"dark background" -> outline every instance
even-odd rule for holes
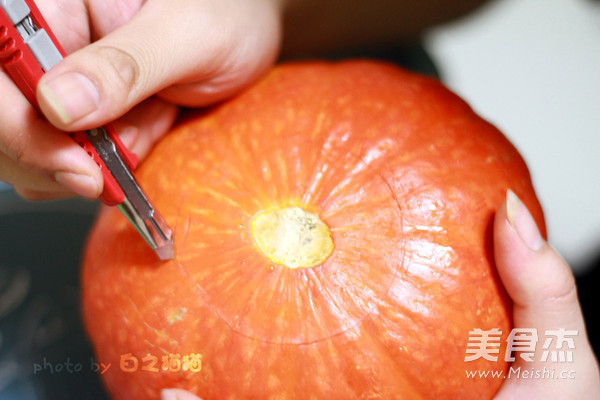
[[[98,203],[81,200],[75,200],[41,203],[31,203],[20,199],[11,191],[0,192],[0,400],[30,400],[107,399],[97,376],[91,368],[93,355],[84,331],[80,314],[79,266],[86,235],[94,219]],[[34,367],[39,367],[40,371],[34,372]]]

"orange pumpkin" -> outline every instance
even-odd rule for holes
[[[501,379],[466,379],[465,370],[506,370],[503,342],[497,361],[464,361],[470,330],[498,328],[507,334],[511,327],[509,302],[496,275],[492,253],[491,220],[509,187],[518,194],[544,231],[543,217],[525,164],[515,149],[497,129],[477,116],[468,105],[436,81],[381,62],[351,61],[337,63],[305,62],[280,65],[245,93],[205,112],[193,112],[158,144],[138,172],[139,181],[174,231],[174,261],[161,262],[115,208],[103,210],[89,238],[83,265],[83,306],[85,321],[98,362],[112,365],[102,376],[111,394],[118,399],[157,399],[161,388],[180,386],[208,400],[243,399],[490,399],[502,383]]]

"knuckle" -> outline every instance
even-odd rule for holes
[[[11,135],[5,138],[4,148],[7,155],[12,159],[18,164],[27,169],[34,169],[35,165],[28,151],[29,147],[27,143],[27,136],[24,132],[20,132],[11,136]]]
[[[547,285],[545,289],[546,291],[545,296],[550,303],[555,304],[576,304],[578,297],[578,293],[575,278],[570,268],[563,259],[559,257],[557,252],[550,247],[547,256],[547,265],[553,262],[557,264],[554,274],[550,274],[553,276],[552,283]]]
[[[139,60],[131,52],[119,47],[107,45],[100,45],[97,49],[97,54],[105,63],[109,67],[103,73],[103,81],[109,82],[111,88],[116,87],[121,93],[125,94],[124,102],[129,103],[131,98],[135,97],[135,94],[140,90],[141,78],[143,75],[142,66]]]
[[[576,302],[578,298],[577,288],[576,287],[574,278],[571,276],[564,276],[552,289],[551,287],[552,292],[549,297],[549,301],[550,301],[556,304],[570,304]]]

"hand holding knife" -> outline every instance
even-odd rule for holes
[[[101,198],[104,203],[111,206],[117,206],[124,215],[162,260],[173,258],[172,233],[165,221],[147,198],[131,172],[136,167],[137,157],[126,149],[110,124],[81,132],[70,133],[72,138],[83,147],[101,169],[104,181],[104,189]],[[38,82],[44,73],[61,61],[65,53],[39,11],[33,0],[0,0],[2,11],[0,15],[0,64],[33,106],[39,111],[36,96],[36,89]]]

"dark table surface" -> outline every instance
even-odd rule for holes
[[[94,219],[99,204],[83,200],[73,200],[43,203],[32,203],[21,200],[12,191],[1,191],[0,196],[0,400],[89,399],[107,399],[94,368],[93,354],[85,334],[80,313],[79,269],[81,254],[87,234]]]

